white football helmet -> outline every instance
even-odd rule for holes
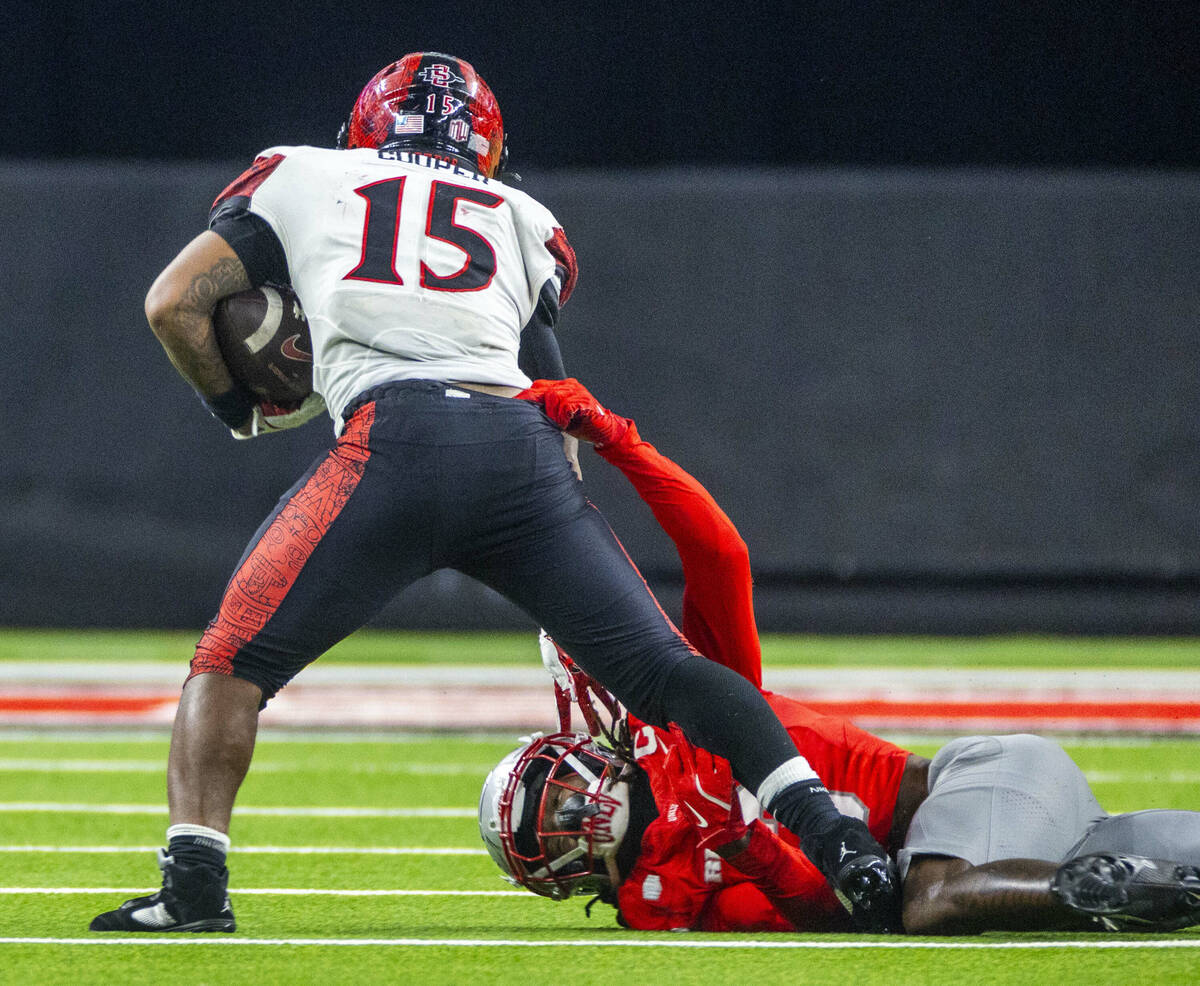
[[[624,774],[628,764],[584,734],[558,733],[547,736],[536,734],[501,760],[484,781],[479,808],[480,833],[487,849],[508,882],[559,901],[573,895],[599,893],[617,884],[615,857],[629,824],[630,786]]]

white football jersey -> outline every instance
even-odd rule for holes
[[[302,146],[263,150],[252,167],[219,197],[216,205],[233,198],[271,227],[284,251],[292,284],[308,317],[314,354],[314,389],[323,396],[337,426],[344,406],[360,392],[387,381],[420,378],[526,387],[530,381],[517,365],[520,335],[549,281],[555,306],[566,299],[575,278],[574,256],[552,213],[526,194],[443,159],[408,150],[336,150]]]

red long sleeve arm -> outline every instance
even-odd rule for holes
[[[798,849],[783,841],[758,819],[752,824],[749,846],[739,854],[728,858],[726,862],[751,880],[754,887],[796,931],[837,931],[850,929],[848,916],[825,879]],[[735,886],[718,894],[709,904],[703,916],[704,930],[736,930],[759,919],[752,898]]]
[[[696,479],[641,438],[633,421],[622,439],[596,449],[598,453],[626,476],[674,543],[682,563],[685,582],[681,631],[699,652],[743,675],[757,687],[761,687],[761,651],[753,610],[751,574],[747,547],[730,519]]]

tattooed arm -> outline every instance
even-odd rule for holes
[[[249,288],[251,284],[244,267],[234,250],[216,233],[205,231],[190,242],[157,278],[148,293],[145,304],[146,315],[151,327],[176,369],[203,398],[212,398],[232,391],[234,383],[220,355],[211,320],[213,309],[221,298]]]

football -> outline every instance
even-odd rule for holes
[[[288,286],[267,284],[223,298],[214,309],[213,322],[217,340],[223,358],[232,376],[265,401],[286,406],[300,403],[312,392],[312,346],[308,323],[296,294]]]

